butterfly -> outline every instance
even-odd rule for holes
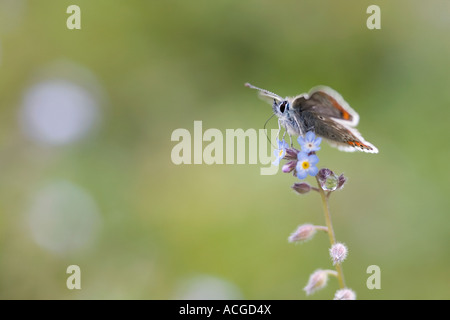
[[[279,127],[284,127],[289,136],[295,135],[299,136],[303,136],[310,131],[327,140],[332,146],[336,147],[340,150],[350,152],[358,150],[369,153],[378,153],[378,149],[372,144],[366,141],[358,131],[356,127],[359,121],[359,116],[342,97],[339,93],[329,87],[323,86],[314,87],[309,93],[305,93],[294,97],[289,97],[283,98],[278,95],[271,92],[246,83],[245,86],[259,91],[259,95],[270,103],[273,103],[272,107],[274,114],[278,117]]]

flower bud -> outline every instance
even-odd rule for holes
[[[303,224],[305,225],[300,225],[295,232],[294,232],[289,236],[288,240],[290,243],[295,242],[300,242],[310,240],[315,235],[316,231],[316,229],[314,225],[310,224]]]
[[[318,269],[312,274],[311,275],[309,279],[307,284],[303,290],[305,291],[307,295],[309,295],[320,289],[324,288],[326,285],[328,280],[328,276],[331,274],[332,275],[337,276],[337,272],[332,270],[326,270]]]
[[[298,161],[292,160],[288,162],[282,167],[282,172],[287,173],[288,173],[292,171],[296,168],[297,162]]]
[[[329,169],[325,168],[321,168],[323,169],[320,169],[317,175],[319,181],[325,181],[329,175],[333,174],[333,172]]]
[[[356,295],[354,291],[350,289],[346,288],[345,288],[337,291],[335,294],[334,300],[356,300]]]
[[[297,160],[297,155],[299,152],[300,151],[293,148],[286,148],[286,152],[284,158],[286,160]]]
[[[296,192],[300,194],[305,194],[307,193],[311,190],[311,186],[307,183],[304,182],[300,183],[294,183],[294,184],[291,188],[296,191]]]
[[[348,253],[348,249],[347,248],[344,244],[340,243],[335,243],[330,249],[330,255],[333,261],[333,265],[340,264],[346,259]]]
[[[338,184],[337,189],[342,189],[347,179],[343,174],[341,174],[338,179]]]

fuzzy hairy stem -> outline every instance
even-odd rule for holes
[[[336,242],[336,240],[334,230],[332,225],[331,216],[329,209],[328,201],[329,197],[329,193],[326,194],[324,190],[321,187],[321,185],[317,177],[316,177],[318,185],[319,186],[318,191],[321,197],[324,213],[325,215],[326,225],[328,229],[328,233],[331,246],[333,246]],[[343,271],[341,264],[336,264],[335,268],[337,272],[337,276],[340,288],[342,289],[346,288],[345,283]]]

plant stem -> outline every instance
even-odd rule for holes
[[[329,194],[325,194],[324,190],[322,189],[319,181],[317,177],[316,178],[319,186],[318,190],[321,196],[323,208],[325,216],[326,224],[328,229],[328,233],[331,246],[333,246],[336,242],[336,240],[334,230],[332,224],[331,217],[328,204]],[[339,283],[341,289],[345,288],[345,282],[344,278],[343,271],[341,264],[336,264],[336,270],[338,274],[337,276]]]

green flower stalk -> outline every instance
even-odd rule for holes
[[[279,164],[280,160],[283,159],[288,161],[282,168],[283,173],[291,173],[299,179],[302,180],[309,176],[315,177],[317,182],[317,187],[314,187],[305,182],[294,183],[291,188],[298,194],[304,194],[314,191],[319,193],[322,203],[326,226],[317,226],[310,224],[304,224],[299,226],[288,238],[289,242],[304,242],[312,239],[318,229],[327,232],[330,240],[330,247],[329,251],[335,270],[326,270],[318,269],[311,275],[307,284],[303,290],[309,295],[326,286],[329,275],[335,276],[338,280],[340,290],[337,291],[334,299],[341,300],[355,300],[356,294],[350,289],[346,288],[342,263],[347,258],[348,250],[344,244],[337,242],[332,223],[329,207],[329,199],[332,192],[342,189],[346,181],[345,175],[337,175],[329,169],[323,168],[319,170],[316,165],[320,161],[316,154],[320,149],[321,138],[316,138],[314,132],[309,132],[303,137],[299,136],[298,141],[302,149],[300,150],[289,148],[285,141],[278,141],[278,148],[274,152],[276,159],[275,164]]]

